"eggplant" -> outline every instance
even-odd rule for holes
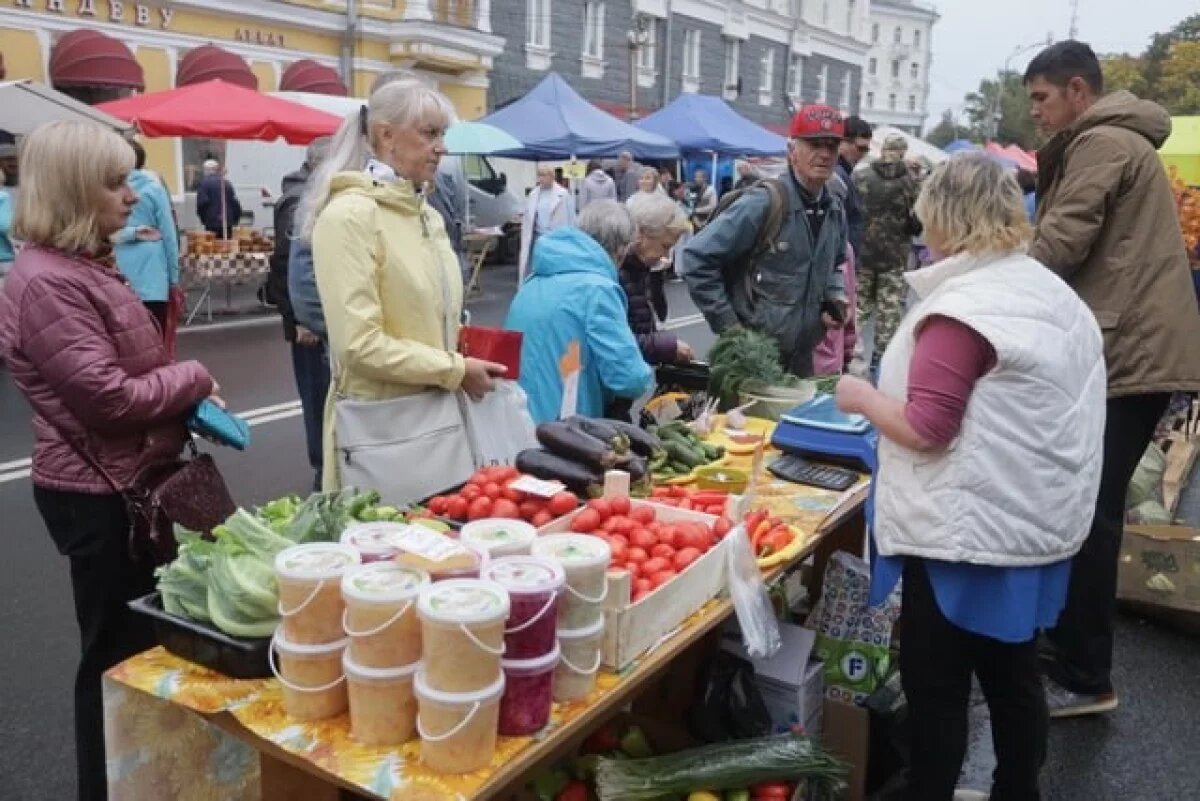
[[[517,456],[515,465],[520,472],[542,479],[559,481],[578,494],[590,497],[600,497],[603,493],[604,476],[600,471],[562,457],[539,448],[522,450]]]
[[[605,419],[604,422],[610,425],[629,439],[632,451],[639,456],[649,459],[653,459],[657,455],[663,451],[663,445],[657,437],[637,426],[630,423],[618,420]]]
[[[599,439],[610,445],[614,451],[620,454],[628,452],[630,445],[630,440],[607,420],[596,419],[580,416],[574,416],[563,420],[565,424]]]
[[[611,469],[627,461],[630,457],[629,453],[619,454],[606,442],[563,422],[547,422],[537,426],[536,433],[537,440],[545,450],[562,457],[581,463],[586,466],[603,470]]]

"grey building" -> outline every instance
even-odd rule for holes
[[[495,0],[492,17],[493,32],[505,38],[504,51],[495,58],[489,86],[489,106],[494,109],[522,96],[552,70],[558,72],[586,99],[624,119],[645,116],[686,91],[722,96],[742,115],[779,132],[786,130],[794,105],[823,101],[848,113],[858,112],[864,59],[868,43],[851,32],[836,32],[794,13],[793,0],[721,1],[609,0]],[[860,33],[866,20],[852,28]]]

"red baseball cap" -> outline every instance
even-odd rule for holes
[[[813,139],[844,139],[844,121],[840,113],[832,107],[822,104],[805,105],[796,112],[791,122],[789,133],[790,138]]]

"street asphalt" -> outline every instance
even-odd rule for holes
[[[0,558],[0,715],[4,741],[0,748],[0,801],[69,801],[74,795],[71,690],[78,645],[66,562],[54,549],[34,507],[29,479],[20,473],[31,449],[28,408],[5,372],[0,372],[0,524],[5,552]],[[1122,615],[1117,639],[1116,682],[1121,695],[1121,709],[1104,718],[1052,723],[1043,797],[1047,801],[1147,801],[1200,798],[1200,762],[1196,758],[1196,718],[1200,711],[1200,640],[1145,620]],[[244,313],[219,316],[227,325],[186,331],[180,338],[180,358],[198,358],[215,374],[232,411],[254,412],[253,445],[245,454],[220,449],[214,453],[237,501],[253,505],[288,492],[303,493],[311,482],[300,418],[290,405],[296,398],[288,350],[276,321],[255,322],[253,293],[241,292],[234,298]],[[516,282],[514,268],[488,268],[484,274],[484,294],[469,303],[476,324],[500,325]],[[704,354],[713,340],[680,284],[670,284],[671,318],[685,323],[677,332]],[[965,784],[986,789],[992,764],[986,715],[977,707]],[[1200,526],[1200,487],[1192,486],[1184,498],[1183,515]]]

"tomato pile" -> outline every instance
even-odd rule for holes
[[[711,490],[695,490],[680,486],[659,486],[652,490],[651,498],[656,503],[719,516],[724,514],[728,496],[728,492]]]
[[[632,602],[636,602],[668,582],[702,556],[728,532],[733,524],[726,518],[720,516],[711,527],[697,522],[671,522],[659,521],[655,510],[647,506],[635,506],[626,496],[606,499],[593,499],[572,519],[570,531],[598,536],[608,542],[612,552],[612,567],[628,571],[633,579]]]
[[[426,505],[432,514],[459,521],[471,521],[490,518],[519,519],[540,527],[575,510],[579,504],[578,496],[564,490],[549,498],[543,498],[511,489],[508,485],[523,475],[514,467],[506,465],[480,469],[455,494],[432,497]]]

